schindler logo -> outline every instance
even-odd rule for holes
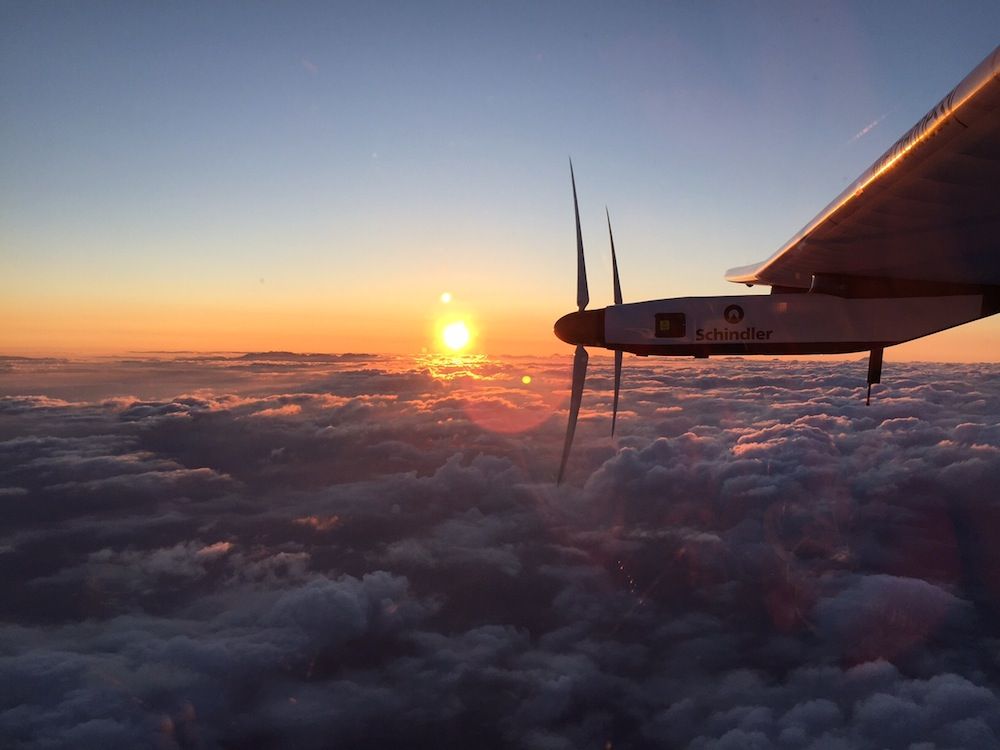
[[[699,328],[695,333],[695,341],[703,341],[721,342],[728,341],[757,341],[770,340],[774,330],[762,330],[751,326],[746,328],[736,330],[712,328],[707,330]],[[726,307],[723,314],[725,321],[732,326],[738,324],[744,320],[744,310],[739,306],[734,304]]]
[[[751,327],[736,330],[730,329],[723,330],[716,328],[706,330],[700,328],[696,330],[695,341],[734,341],[769,340],[773,333],[773,329],[769,330],[763,330]]]

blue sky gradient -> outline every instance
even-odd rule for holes
[[[161,304],[164,310],[215,303],[256,315],[283,305],[330,311],[381,309],[389,299],[430,306],[445,288],[500,327],[504,313],[547,322],[573,304],[572,217],[566,156],[576,164],[594,305],[611,301],[603,204],[611,206],[626,299],[739,292],[721,278],[726,268],[763,259],[789,238],[997,45],[1000,8],[995,2],[919,3],[728,3],[407,4],[235,3],[150,5],[6,3],[0,11],[0,282],[7,315],[27,316],[38,306]],[[344,348],[333,330],[326,349]],[[532,322],[530,337],[552,338]]]

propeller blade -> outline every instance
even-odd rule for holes
[[[575,176],[573,172],[572,162],[570,159],[571,178],[573,193],[576,226],[577,248],[577,266],[578,270],[577,289],[577,299],[578,309],[581,311],[585,309],[589,303],[589,295],[585,263],[583,242],[575,181]]]
[[[606,213],[607,217],[612,258],[613,276],[614,303],[618,305],[622,304],[622,296],[618,269],[609,212],[606,205]]]
[[[614,437],[619,400],[622,368],[622,361],[623,353],[619,350],[615,350],[615,357],[614,393],[613,408],[613,417],[611,431],[611,435]]]
[[[557,480],[557,484],[560,484],[563,478],[574,436],[581,403],[589,356],[584,346],[577,346],[574,357],[569,415],[563,453]]]

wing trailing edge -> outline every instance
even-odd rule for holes
[[[808,289],[814,275],[919,280],[946,283],[1000,285],[1000,173],[1000,47],[996,48],[926,115],[889,148],[875,163],[775,254],[763,262],[728,270],[725,278],[731,282]]]

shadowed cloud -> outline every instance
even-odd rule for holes
[[[565,486],[553,485],[565,424],[568,358],[446,361],[274,354],[101,363],[12,361],[0,384],[0,558],[9,574],[0,583],[0,738],[10,747],[508,747],[879,748],[1000,746],[1000,706],[995,649],[1000,558],[992,536],[1000,524],[1000,375],[995,366],[894,365],[870,408],[863,407],[864,363],[725,361],[659,364],[629,359],[616,440],[610,440],[611,362],[594,359]]]

